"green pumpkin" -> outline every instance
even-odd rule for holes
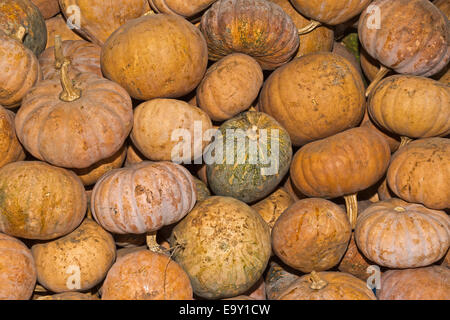
[[[212,144],[207,152],[214,161],[209,160],[205,157],[208,184],[214,194],[232,197],[248,203],[252,203],[265,197],[275,189],[288,171],[292,156],[292,144],[288,133],[276,120],[264,113],[253,111],[247,111],[227,121],[221,125]],[[233,138],[233,133],[237,133],[239,128],[243,138],[240,144],[238,138]],[[229,144],[226,142],[234,140],[234,143]],[[227,145],[229,150],[234,152],[227,152]],[[224,141],[221,145],[218,141]]]
[[[345,36],[341,42],[346,48],[350,50],[350,51],[356,58],[359,63],[360,61],[360,54],[359,43],[358,34],[356,33],[350,33],[346,37]]]
[[[39,56],[45,49],[47,42],[47,30],[44,18],[38,8],[29,0],[0,0],[0,29],[10,36],[19,40],[37,56]],[[19,29],[23,28],[24,33]]]
[[[197,193],[197,202],[203,201],[204,200],[211,196],[211,192],[209,190],[207,186],[204,182],[197,178],[194,177],[193,176],[196,187]]]

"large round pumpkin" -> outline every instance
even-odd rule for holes
[[[101,64],[104,75],[124,87],[134,99],[149,100],[153,98],[177,98],[189,93],[196,88],[206,71],[208,58],[206,42],[198,28],[179,16],[163,14],[149,15],[130,21],[117,30],[106,42],[102,49]]]
[[[38,8],[42,15],[44,19],[48,19],[54,16],[60,12],[60,9],[58,0],[31,0]]]
[[[0,231],[10,235],[28,239],[53,239],[69,233],[75,229],[81,222],[86,213],[86,197],[83,185],[79,179],[73,172],[41,162],[33,161],[22,161],[8,164],[0,169]]]
[[[20,241],[5,234],[0,233],[0,300],[28,300],[32,296],[36,281],[36,269],[34,260],[30,250]]]
[[[63,41],[68,40],[84,40],[78,34],[68,27],[67,22],[62,16],[63,15],[59,14],[54,17],[45,21],[47,29],[47,42],[46,49],[55,45],[55,35],[59,35]]]
[[[15,113],[6,109],[0,106],[0,168],[9,163],[26,159],[25,158],[25,153],[16,136],[14,122]]]
[[[151,7],[155,12],[179,15],[186,18],[192,17],[196,15],[208,7],[217,0],[192,0],[188,1],[184,0],[148,0]]]
[[[346,59],[336,54],[323,52],[307,55],[294,60],[273,72],[265,83],[261,92],[259,102],[260,110],[274,117],[289,133],[293,144],[297,146],[316,140],[324,138],[358,125],[362,120],[365,108],[364,87],[360,74]]]
[[[270,230],[268,226],[257,212],[242,202],[233,198],[213,196],[198,204],[182,221],[175,226],[170,237],[170,244],[174,248],[173,257],[189,275],[194,291],[200,297],[211,299],[217,299],[237,296],[246,292],[258,281],[267,265],[271,253],[270,236]]]
[[[441,259],[447,251],[450,245],[450,219],[446,213],[442,211],[432,210],[418,204],[411,204],[399,199],[392,199],[375,203],[361,213],[358,219],[355,231],[355,237],[358,247],[365,256],[379,265],[391,268],[413,268],[427,266]]]
[[[449,186],[450,176],[450,140],[443,138],[427,138],[414,141],[399,149],[393,156],[387,175],[387,181],[390,188],[396,195],[406,201],[416,203],[420,203],[432,209],[441,209],[450,208],[450,190]]]
[[[272,70],[288,62],[297,51],[299,44],[299,39],[297,29],[290,16],[283,11],[281,7],[272,2],[264,0],[218,0],[203,15],[200,27],[207,41],[210,59],[215,61],[234,52],[240,52],[251,56],[259,62],[262,68]]]

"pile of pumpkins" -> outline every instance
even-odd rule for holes
[[[450,4],[448,0],[316,0],[94,0],[1,0],[0,9],[0,299],[72,300],[121,299],[343,300],[450,299],[450,72]],[[246,133],[231,148],[217,141],[235,141],[234,131]],[[255,148],[261,157],[252,162]]]

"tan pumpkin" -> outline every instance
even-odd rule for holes
[[[39,283],[53,292],[58,293],[69,291],[84,291],[92,288],[103,280],[116,257],[116,247],[112,236],[91,219],[86,219],[79,227],[69,234],[63,237],[53,241],[34,245],[32,251],[36,264],[37,276]]]
[[[197,89],[196,102],[199,107],[207,113],[212,120],[217,121],[222,121],[227,120],[250,107],[258,95],[263,83],[263,73],[261,68],[257,61],[250,56],[238,53],[234,53],[223,58],[211,66],[207,71],[203,79]]]
[[[260,110],[274,117],[289,133],[293,144],[299,146],[315,140],[325,138],[337,133],[356,126],[360,123],[363,117],[365,108],[364,85],[358,71],[344,58],[336,54],[323,52],[308,55],[295,59],[272,73],[265,83],[261,92],[259,102]]]
[[[147,160],[137,148],[130,142],[128,145],[127,150],[126,160],[125,163],[125,167],[128,167],[134,164],[136,164],[144,161]]]
[[[354,233],[352,233],[352,236],[348,246],[347,250],[344,255],[338,266],[339,271],[347,273],[352,275],[360,279],[365,281],[369,278],[371,274],[367,268],[375,263],[368,260],[359,250],[355,241]]]
[[[59,0],[61,11],[68,20],[73,19],[72,15],[79,14],[79,21],[73,21],[72,24],[79,22],[79,25],[74,30],[90,41],[98,45],[102,46],[113,32],[128,21],[140,17],[149,11],[148,0],[98,0],[94,1],[84,0]]]
[[[188,276],[178,264],[165,255],[145,250],[141,250],[136,252],[125,255],[114,264],[108,273],[102,288],[102,300],[193,300],[193,295],[192,288]]]
[[[377,290],[377,297],[381,300],[450,300],[450,269],[440,266],[429,266],[431,267],[400,270],[389,270],[382,274],[381,279],[381,289]]]
[[[272,245],[274,253],[285,263],[290,266],[305,273],[327,270],[337,265],[343,256],[347,248],[351,235],[351,227],[347,218],[345,211],[335,204],[328,200],[316,198],[300,200],[283,212],[274,225],[272,232]]]
[[[0,29],[0,70],[3,70],[0,74],[0,104],[7,108],[12,108],[18,106],[26,94],[36,83],[42,76],[38,61],[32,51],[27,48],[21,43],[21,39],[24,35],[25,29],[21,28],[21,34],[17,34],[17,39],[9,37]]]
[[[104,75],[108,78],[118,83],[128,91],[133,98],[141,100],[149,100],[155,98],[175,98],[183,96],[189,93],[197,87],[206,71],[208,59],[206,42],[200,31],[193,25],[179,16],[163,14],[149,15],[130,21],[117,30],[105,43],[102,49],[101,64]]]
[[[36,281],[36,269],[34,260],[30,250],[19,240],[5,234],[0,233],[0,300],[28,300],[32,296]]]
[[[158,161],[172,161],[182,163],[189,163],[193,160],[201,157],[205,148],[209,145],[210,139],[205,139],[206,134],[212,129],[212,125],[211,120],[205,112],[198,108],[190,105],[186,102],[180,100],[170,99],[154,99],[143,103],[136,108],[134,112],[134,125],[130,136],[134,146],[148,159]]]
[[[450,188],[447,187],[450,180],[450,140],[443,138],[427,138],[414,141],[401,148],[393,155],[387,175],[387,181],[390,189],[399,197],[407,202],[420,203],[432,209],[441,209],[450,208]]]
[[[450,245],[450,218],[444,211],[431,210],[419,204],[411,204],[399,199],[391,199],[373,204],[359,215],[355,231],[355,240],[362,254],[379,265],[391,268],[414,268],[427,266],[441,259],[446,253]]]
[[[24,160],[25,158],[25,153],[16,136],[15,129],[14,120],[15,114],[11,111],[4,108],[0,105],[0,168],[7,164],[12,162]]]
[[[362,122],[360,126],[364,126],[369,128],[372,129],[383,137],[389,145],[391,152],[395,152],[400,146],[400,142],[401,138],[397,135],[393,133],[389,132],[385,129],[381,128],[376,124],[373,121],[369,116],[368,112],[366,111]]]
[[[43,162],[33,161],[21,161],[8,164],[0,169],[0,231],[13,236],[29,239],[50,240],[68,234],[80,224],[86,213],[86,195],[80,179],[71,171],[49,165]]]
[[[202,11],[207,8],[213,3],[218,0],[193,0],[189,1],[181,0],[149,0],[149,4],[154,11],[158,13],[165,13],[170,14],[179,15],[183,17],[188,18],[195,16]]]
[[[60,9],[58,0],[31,0],[38,8],[44,18],[44,19],[48,19],[54,16],[60,12]]]
[[[310,197],[318,197],[333,198],[341,196],[345,196],[350,223],[354,229],[356,223],[357,209],[356,193],[373,185],[382,178],[388,167],[390,159],[390,151],[388,143],[380,135],[370,128],[358,127],[343,132],[328,138],[310,143],[298,150],[293,159],[290,172],[292,181],[302,193]]]
[[[62,41],[71,40],[83,40],[83,38],[81,37],[71,29],[68,26],[66,21],[60,13],[54,17],[45,21],[47,29],[47,37],[48,41],[47,42],[46,49],[55,45],[55,36],[60,34]]]

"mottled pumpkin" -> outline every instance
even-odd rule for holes
[[[188,1],[182,0],[149,0],[149,3],[152,9],[153,10],[158,13],[165,13],[170,14],[179,15],[183,17],[188,18],[195,16],[202,11],[207,8],[213,3],[218,0],[192,0]]]
[[[302,274],[296,270],[280,264],[272,259],[269,264],[266,274],[265,278],[266,294],[268,300],[277,300],[280,295],[283,294],[285,288],[287,287],[298,279],[299,279]]]
[[[0,106],[0,168],[7,164],[12,162],[24,160],[25,158],[25,153],[16,136],[14,122],[15,113],[6,109]]]
[[[45,21],[47,29],[47,42],[46,49],[55,45],[55,35],[59,35],[63,41],[68,40],[84,40],[79,35],[69,28],[66,21],[60,13],[54,17]]]
[[[371,274],[367,268],[375,263],[368,260],[359,250],[355,241],[354,233],[352,233],[352,236],[348,246],[347,250],[344,255],[338,266],[339,271],[347,273],[352,275],[360,279],[365,281],[369,278]]]
[[[215,299],[233,297],[243,294],[248,290],[258,281],[267,265],[271,253],[270,236],[270,230],[268,226],[256,211],[244,203],[233,198],[213,196],[201,202],[179,223],[175,226],[170,237],[170,243],[173,248],[178,248],[173,251],[173,257],[189,275],[195,294],[201,297],[209,299]]]
[[[281,181],[288,171],[292,155],[291,141],[285,129],[271,117],[261,112],[249,111],[232,118],[221,125],[212,143],[204,156],[205,158],[208,184],[214,194],[233,197],[242,201],[249,203],[260,200],[272,192]]]
[[[193,177],[196,186],[197,194],[197,201],[199,202],[204,200],[211,196],[211,192],[209,190],[207,186],[204,182],[197,178]]]
[[[58,0],[31,0],[38,8],[42,15],[44,19],[48,19],[54,16],[60,12],[60,9]]]
[[[289,132],[293,145],[299,146],[315,140],[325,138],[337,133],[356,126],[360,123],[363,117],[365,108],[364,85],[360,75],[350,62],[336,54],[324,52],[320,53],[310,54],[294,60],[273,72],[266,81],[261,92],[259,102],[260,110],[274,117]]]
[[[86,197],[83,185],[77,176],[71,171],[49,165],[43,162],[33,161],[21,161],[8,164],[0,169],[0,231],[13,236],[29,239],[40,239],[45,240],[57,238],[73,231],[81,222],[86,213]]]
[[[8,235],[0,233],[0,300],[28,300],[32,296],[36,281],[36,269],[34,260],[30,250],[20,241]]]
[[[420,203],[432,209],[441,209],[450,208],[450,188],[448,188],[450,177],[450,140],[443,138],[427,138],[414,141],[401,148],[393,155],[387,175],[387,181],[390,188],[396,195],[407,202]]]
[[[272,70],[288,62],[295,54],[299,46],[299,40],[297,28],[289,15],[284,12],[282,8],[272,2],[264,0],[218,0],[204,14],[201,21],[200,28],[206,39],[208,46],[210,60],[215,61],[231,53],[238,52],[249,55],[256,59],[264,70]]]

